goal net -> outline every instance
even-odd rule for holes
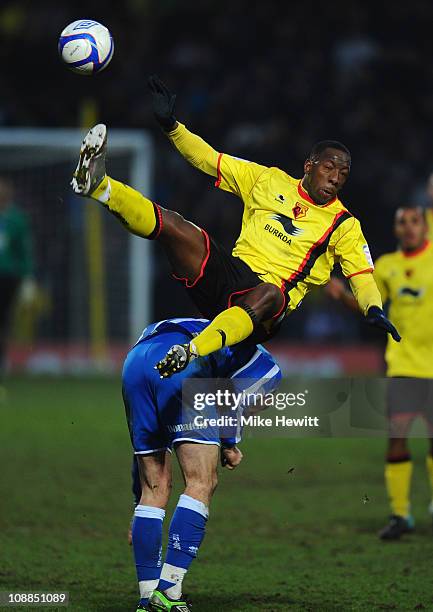
[[[38,286],[39,304],[29,322],[23,319],[24,333],[13,333],[10,360],[12,366],[39,371],[91,371],[116,367],[129,343],[135,339],[151,317],[152,285],[151,246],[149,242],[133,236],[120,227],[118,221],[94,202],[75,196],[69,185],[84,132],[76,129],[23,129],[8,128],[0,130],[0,176],[10,181],[13,187],[15,204],[27,214],[32,230],[35,276]],[[152,141],[142,130],[109,130],[107,169],[113,177],[127,183],[146,194],[150,193],[152,170]]]

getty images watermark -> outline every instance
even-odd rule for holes
[[[400,428],[404,427],[404,437],[433,437],[433,379],[363,378],[284,378],[275,389],[275,381],[263,379],[205,379],[191,378],[184,381],[182,393],[183,408],[178,423],[169,425],[175,432],[188,432],[187,437],[206,437],[207,433],[224,438],[239,438],[243,430],[250,436],[285,437],[308,437],[312,436],[329,437],[403,437]],[[418,416],[422,417],[408,431],[408,427]]]
[[[225,388],[210,392],[194,392],[192,398],[193,409],[200,413],[204,412],[206,414],[198,414],[193,417],[194,427],[217,427],[232,428],[240,426],[259,427],[319,427],[319,417],[306,415],[299,417],[291,417],[280,414],[265,416],[256,412],[272,408],[278,411],[283,411],[289,408],[307,406],[308,388],[301,392],[265,392],[260,389],[256,392],[246,391],[235,392]],[[218,415],[209,416],[207,412],[217,409]]]

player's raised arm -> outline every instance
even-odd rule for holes
[[[389,333],[395,341],[399,342],[401,338],[395,327],[387,318],[382,309],[382,298],[373,275],[374,266],[367,243],[364,237],[358,220],[354,218],[348,220],[340,226],[341,230],[335,245],[335,253],[344,274],[349,280],[352,292],[368,323]]]
[[[268,167],[224,154],[220,153],[199,136],[189,131],[182,123],[178,122],[174,114],[176,95],[169,91],[163,82],[157,76],[150,76],[148,82],[149,88],[151,93],[154,116],[174,146],[189,163],[198,169],[216,178],[215,186],[235,194],[242,198],[247,196],[254,186],[261,174],[266,171]]]

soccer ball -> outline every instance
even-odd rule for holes
[[[108,29],[99,22],[91,20],[77,20],[67,26],[61,33],[58,46],[60,57],[69,69],[79,74],[90,75],[101,71],[107,67],[112,58],[114,49],[113,39]]]

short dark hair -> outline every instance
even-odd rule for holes
[[[399,206],[395,211],[395,218],[400,210],[411,210],[415,211],[420,212],[422,217],[425,222],[427,222],[426,211],[424,207],[420,204],[413,203],[409,203]]]
[[[342,151],[348,155],[351,160],[351,154],[348,148],[342,143],[338,141],[330,140],[324,140],[318,142],[314,144],[310,152],[309,158],[313,159],[319,156],[325,149],[330,148],[336,149]]]

